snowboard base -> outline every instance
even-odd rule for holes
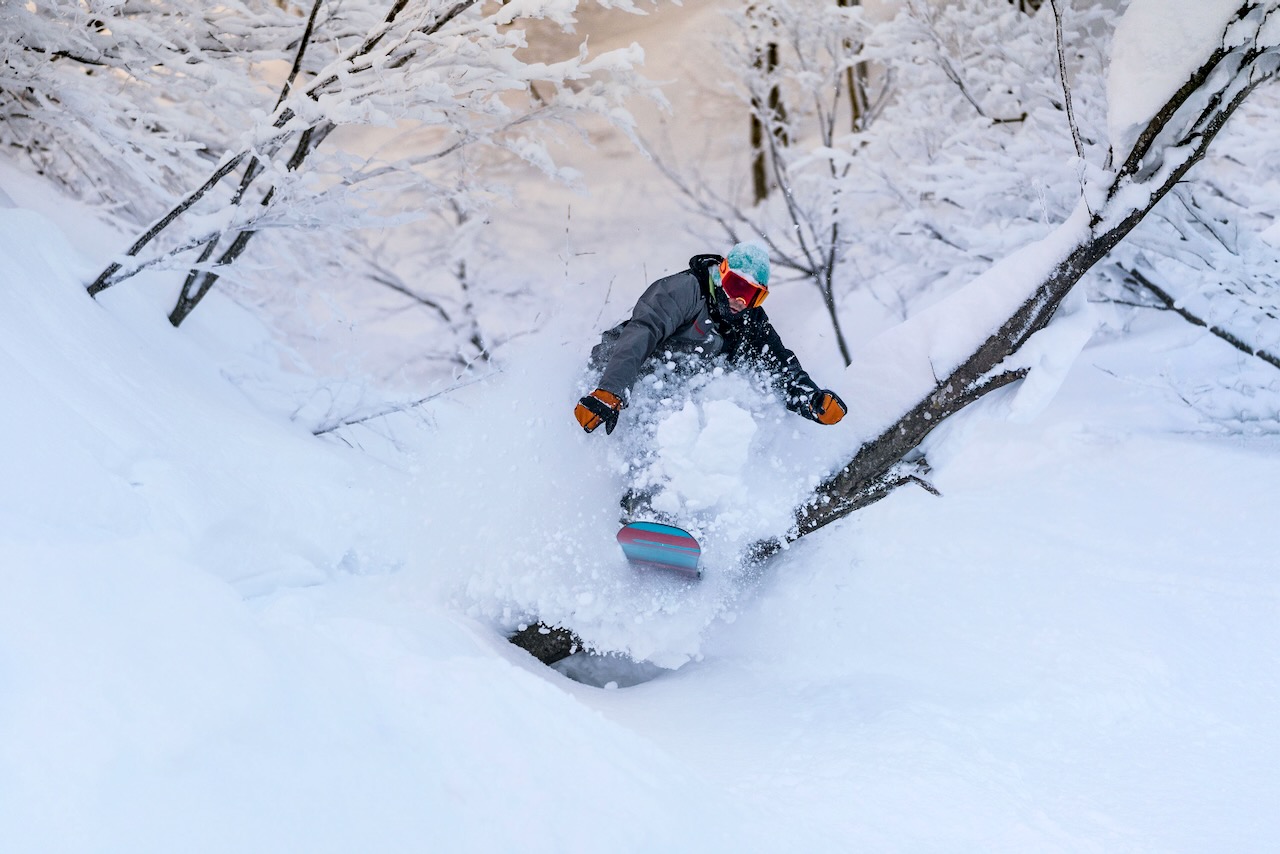
[[[701,547],[691,534],[677,527],[660,523],[640,521],[627,524],[617,533],[617,540],[629,562],[637,566],[672,571],[693,579],[701,578],[699,566]]]

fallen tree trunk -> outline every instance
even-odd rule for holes
[[[1039,282],[1029,283],[1029,294],[1012,315],[905,413],[860,448],[846,466],[822,483],[796,514],[796,526],[786,539],[788,543],[869,505],[911,479],[902,474],[902,461],[942,422],[985,395],[1025,376],[1025,368],[1002,369],[1031,336],[1049,324],[1060,304],[1082,277],[1128,235],[1205,154],[1227,121],[1253,90],[1277,76],[1278,48],[1262,41],[1264,30],[1277,12],[1276,3],[1243,3],[1225,26],[1221,44],[1152,117],[1118,170],[1111,174],[1104,189],[1087,187],[1082,201],[1102,199],[1097,209],[1087,209],[1088,229]],[[784,544],[776,540],[758,545],[760,555],[775,551]],[[984,276],[968,287],[982,288]]]

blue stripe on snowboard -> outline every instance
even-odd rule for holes
[[[686,532],[673,526],[647,522],[636,522],[624,527],[619,533],[618,540],[627,558],[635,562],[692,573],[696,573],[701,550],[696,540]]]

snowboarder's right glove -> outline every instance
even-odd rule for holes
[[[603,389],[598,388],[590,394],[580,399],[574,410],[575,418],[587,433],[591,433],[603,423],[607,434],[611,434],[616,425],[623,402],[615,395]]]
[[[843,401],[834,391],[822,389],[812,393],[808,399],[801,401],[797,411],[804,417],[821,424],[830,425],[837,423],[843,418],[847,411],[847,407]]]

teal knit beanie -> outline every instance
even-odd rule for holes
[[[757,243],[737,243],[730,251],[727,257],[729,267],[747,277],[759,285],[768,287],[769,277],[769,257],[767,251]]]

